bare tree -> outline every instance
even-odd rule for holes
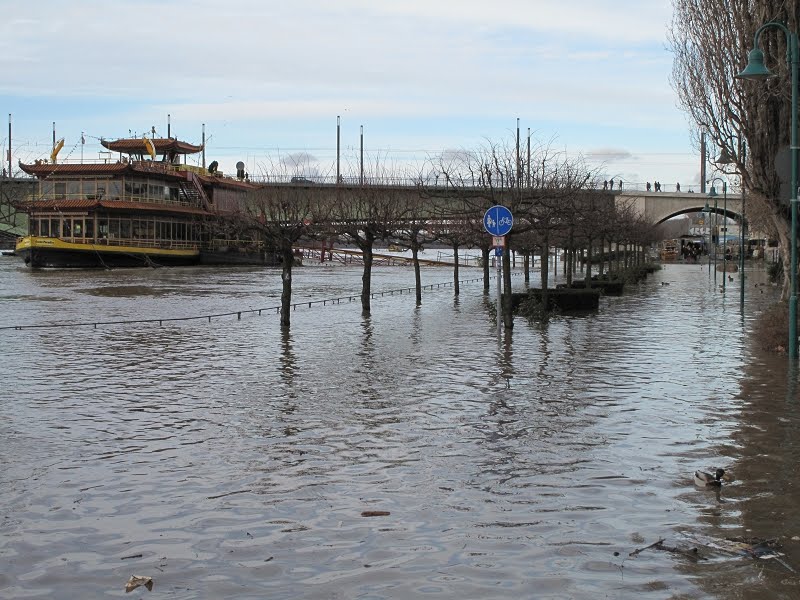
[[[305,186],[268,186],[253,192],[248,199],[242,216],[244,225],[257,229],[274,245],[281,259],[282,269],[282,286],[280,317],[281,327],[290,327],[292,283],[292,268],[294,264],[294,247],[297,242],[315,231],[315,223],[324,223],[328,221],[330,210],[330,202],[321,189]]]
[[[674,15],[668,39],[674,56],[672,83],[681,105],[695,123],[698,133],[706,133],[714,144],[734,159],[733,167],[742,177],[746,189],[767,207],[781,243],[785,275],[782,299],[787,298],[790,266],[790,224],[787,198],[781,197],[781,181],[775,167],[776,155],[789,144],[791,114],[791,86],[787,85],[788,73],[786,39],[782,31],[766,29],[761,37],[761,46],[770,69],[778,75],[774,80],[760,84],[737,79],[736,75],[744,69],[755,32],[763,23],[779,20],[796,32],[800,24],[800,2],[781,0],[673,0]],[[743,142],[748,149],[748,154],[739,151]],[[718,164],[723,173],[729,166]]]
[[[400,227],[403,220],[409,216],[408,191],[381,186],[364,185],[356,187],[338,188],[336,198],[332,205],[331,219],[333,226],[339,232],[346,235],[361,251],[363,259],[362,290],[361,295],[362,313],[367,314],[371,313],[371,277],[374,245],[377,240],[387,240]]]

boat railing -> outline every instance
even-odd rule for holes
[[[91,238],[71,237],[60,237],[61,240],[69,243],[100,246],[119,246],[166,249],[198,249],[198,243],[194,241],[172,240],[148,240],[129,238],[104,237],[95,239]]]
[[[236,239],[213,239],[205,243],[204,246],[214,250],[229,248],[256,248],[260,249],[264,248],[264,242],[262,241]]]
[[[40,193],[32,194],[28,197],[22,200],[19,204],[47,201],[90,201],[97,202],[101,201],[126,202],[133,204],[143,204],[163,206],[173,206],[198,207],[198,204],[185,200],[176,200],[164,197],[154,198],[147,196],[126,194],[118,196],[101,195],[97,194],[71,193]]]

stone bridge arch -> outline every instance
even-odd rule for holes
[[[711,199],[706,194],[685,192],[654,192],[626,191],[616,195],[615,201],[619,207],[631,206],[636,214],[643,215],[646,221],[655,225],[682,214],[693,213],[702,211],[707,201],[711,211],[721,215],[725,215],[733,220],[741,218],[742,204],[741,196],[737,194],[734,198],[729,194],[727,200],[721,195]],[[714,201],[716,198],[716,210]]]

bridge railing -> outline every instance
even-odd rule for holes
[[[339,176],[338,184],[348,186],[415,187],[422,185],[428,188],[440,189],[444,190],[465,186],[473,188],[481,187],[479,182],[460,181],[455,186],[442,177],[430,177],[426,178],[399,176],[380,176],[382,177],[351,175]],[[612,189],[607,182],[598,182],[589,189],[608,190],[612,192],[622,192],[634,191],[658,193],[700,193],[701,185],[697,183],[684,185],[679,183],[667,184],[661,183],[659,191],[655,189],[654,182],[649,182],[651,189],[647,190],[648,182],[629,182],[623,181],[621,187],[619,180],[615,180]],[[337,182],[336,175],[310,175],[262,174],[249,176],[250,182],[274,185],[306,185],[335,186]],[[509,189],[513,187],[499,182],[494,185],[495,189]]]

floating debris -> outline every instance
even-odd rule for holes
[[[145,576],[134,575],[129,578],[126,584],[125,590],[127,594],[132,591],[141,586],[146,587],[148,591],[152,591],[153,587],[153,581],[151,577]]]
[[[712,537],[684,531],[680,533],[683,537],[703,546],[717,550],[724,553],[740,556],[749,556],[753,558],[764,559],[770,559],[784,556],[785,555],[777,550],[779,546],[777,540],[761,540],[754,538],[731,538],[725,539]]]
[[[361,512],[361,517],[370,517],[387,516],[391,515],[389,511],[365,511]]]

